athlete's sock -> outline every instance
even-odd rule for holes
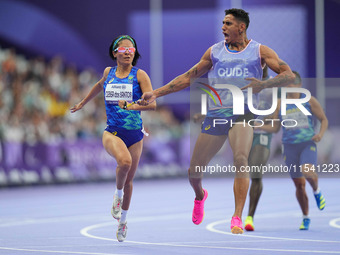
[[[317,190],[314,191],[314,193],[315,195],[320,193],[320,191],[321,191],[319,187],[318,186]]]
[[[121,199],[123,196],[123,189],[119,190],[120,189],[116,189],[115,193],[118,197],[119,198]]]
[[[119,223],[125,223],[126,221],[127,214],[128,210],[122,210],[121,215],[121,217]]]
[[[307,215],[303,215],[303,219],[308,219],[310,217]]]

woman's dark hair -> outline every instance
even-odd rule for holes
[[[117,36],[112,42],[109,48],[109,56],[115,61],[116,59],[113,54],[113,52],[117,47],[118,49],[119,43],[123,40],[130,40],[134,46],[136,50],[135,53],[134,60],[133,58],[132,65],[134,66],[136,65],[138,60],[141,56],[138,51],[137,44],[134,38],[128,35],[119,35],[121,36]]]
[[[229,9],[225,10],[225,16],[229,14],[233,15],[237,20],[245,23],[246,25],[246,29],[248,28],[250,21],[249,17],[249,13],[248,13],[242,9],[231,8],[233,9]]]

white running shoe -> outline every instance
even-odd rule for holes
[[[123,223],[119,223],[117,232],[116,233],[117,239],[119,242],[123,242],[125,240],[127,233],[127,222]]]
[[[114,218],[118,220],[121,218],[121,214],[122,208],[123,199],[118,198],[118,196],[114,195],[113,204],[111,209],[111,213],[113,217]]]

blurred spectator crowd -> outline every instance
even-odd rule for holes
[[[104,150],[101,145],[101,137],[106,125],[106,112],[102,93],[90,101],[81,111],[71,114],[68,108],[83,99],[95,83],[99,80],[101,75],[90,68],[80,71],[74,66],[66,64],[60,56],[56,56],[48,60],[41,56],[29,59],[22,55],[16,53],[16,49],[5,49],[0,47],[0,146],[1,150],[0,155],[0,168],[4,167],[4,173],[0,174],[2,180],[16,171],[20,172],[30,170],[41,172],[42,167],[49,168],[52,175],[56,175],[56,167],[63,167],[71,174],[76,167],[85,169],[80,171],[90,171],[96,163],[102,152],[98,152],[94,158],[83,156],[81,161],[76,161],[77,155],[85,153],[83,149],[92,147],[94,141],[98,146],[96,150]],[[172,166],[171,175],[181,171],[185,172],[189,159],[189,133],[188,120],[180,121],[175,117],[170,107],[159,105],[156,111],[142,113],[145,130],[151,135],[144,138],[144,151],[140,166],[151,171],[163,171],[166,166]],[[60,146],[60,150],[56,151],[59,163],[49,164],[49,160],[45,154],[41,154],[41,144],[48,152],[52,146]],[[65,145],[77,144],[65,152]],[[27,145],[31,148],[31,152],[27,151]],[[110,170],[114,174],[114,164]],[[112,158],[106,162],[115,162]],[[13,148],[17,148],[14,154]],[[33,163],[37,163],[35,168]]]
[[[31,59],[27,59],[21,55],[17,55],[15,49],[11,49],[0,49],[0,138],[5,141],[10,141],[34,143],[38,141],[45,142],[51,142],[58,141],[62,139],[72,139],[92,137],[100,134],[100,129],[105,123],[105,112],[102,108],[103,103],[100,97],[95,98],[89,105],[85,111],[73,116],[67,113],[71,102],[76,102],[87,92],[89,87],[98,79],[98,75],[89,68],[78,73],[75,67],[70,65],[66,66],[61,57],[56,56],[48,62],[42,57],[38,57]]]

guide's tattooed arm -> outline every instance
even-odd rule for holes
[[[190,86],[190,80],[193,79],[197,78],[198,71],[197,69],[198,63],[188,71],[185,73],[177,77],[170,82],[166,85],[158,89],[157,90],[157,97],[166,95],[171,93],[176,92]]]
[[[284,61],[279,58],[275,51],[274,51],[268,47],[263,45],[262,44],[260,49],[261,53],[261,61],[262,65],[266,65],[272,70],[278,74],[278,75],[274,77],[263,82],[262,84],[264,88],[279,87],[281,87],[286,86],[294,81],[294,75],[291,70],[288,64]]]
[[[282,73],[271,79],[266,80],[265,84],[264,82],[264,87],[266,88],[279,87],[286,86],[288,84],[293,82],[294,80],[295,79],[291,77],[293,76],[283,73]]]
[[[155,90],[154,93],[157,97],[163,96],[171,93],[179,91],[186,88],[190,86],[191,82],[192,81],[200,77],[210,70],[212,66],[212,62],[210,56],[211,48],[209,48],[205,53],[199,62],[195,65],[189,70],[183,74],[178,76],[167,84]]]
[[[277,73],[278,75],[270,79],[264,81],[253,78],[255,77],[246,78],[246,80],[251,82],[249,84],[241,88],[243,90],[250,88],[252,88],[252,92],[256,94],[257,93],[266,88],[279,87],[283,87],[288,85],[294,82],[295,77],[287,63],[280,59],[277,54],[273,50],[266,46],[262,45],[260,47],[261,64],[263,68],[267,65],[270,69]]]

